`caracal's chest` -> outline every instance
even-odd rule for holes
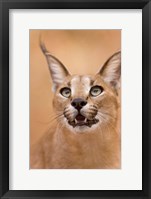
[[[45,139],[43,143],[43,159],[45,163],[45,168],[53,168],[57,169],[70,168],[75,169],[79,168],[88,169],[94,168],[92,169],[103,168],[118,168],[119,166],[119,153],[118,155],[119,147],[119,142],[117,137],[112,137],[112,141],[108,138],[103,137],[97,133],[97,134],[93,133],[88,135],[83,135],[80,137],[75,136],[63,137],[66,135],[66,136],[69,134],[64,134],[63,132],[55,132],[53,136],[51,136],[45,137]]]

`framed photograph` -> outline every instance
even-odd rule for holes
[[[1,198],[60,198],[64,197],[75,198],[135,198],[151,198],[150,187],[150,150],[149,101],[150,57],[149,59],[151,34],[150,27],[150,13],[151,5],[149,0],[143,1],[139,0],[105,1],[80,1],[22,0],[1,1],[0,7],[2,15],[0,36],[2,45],[1,52],[1,105],[1,158],[0,162],[1,168],[0,176],[1,182]]]

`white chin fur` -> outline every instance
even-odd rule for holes
[[[94,132],[94,130],[98,127],[98,123],[91,126],[92,127],[84,126],[79,126],[73,127],[67,123],[66,122],[66,127],[71,131],[74,133],[79,133],[80,134],[85,133],[89,133]]]
[[[62,121],[63,126],[68,129],[73,133],[80,133],[78,134],[87,133],[95,132],[93,131],[96,130],[96,129],[99,125],[99,123],[94,124],[90,127],[85,125],[83,126],[78,126],[74,127],[69,124],[68,123],[67,119],[65,117]]]

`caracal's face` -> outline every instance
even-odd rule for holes
[[[56,111],[58,122],[61,126],[65,126],[70,129],[74,132],[78,132],[82,133],[87,131],[91,131],[98,127],[101,130],[102,127],[108,128],[117,118],[117,108],[118,104],[117,99],[117,92],[120,86],[120,76],[121,58],[121,54],[122,53],[118,52],[112,55],[105,63],[97,74],[93,76],[89,75],[82,75],[84,76],[76,75],[71,75],[68,71],[66,67],[55,57],[48,52],[44,44],[41,43],[41,48],[46,58],[48,65],[53,84],[54,97],[53,104]]]
[[[90,132],[90,131],[103,125],[110,125],[111,121],[116,119],[117,111],[117,97],[114,91],[106,85],[104,81],[101,79],[100,75],[93,76],[83,75],[84,76],[77,75],[67,77],[64,81],[59,87],[55,93],[53,104],[56,110],[57,115],[59,123],[63,126],[65,126],[71,130],[75,132],[82,133],[86,131]]]

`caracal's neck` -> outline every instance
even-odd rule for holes
[[[92,128],[92,132],[90,129],[87,131],[81,132],[77,132],[66,127],[60,128],[58,124],[55,134],[56,145],[57,143],[68,146],[73,146],[85,148],[88,147],[90,148],[91,144],[93,146],[99,145],[100,147],[101,145],[104,146],[106,142],[108,142],[112,141],[118,137],[118,133],[116,129],[116,127],[114,124],[111,126],[101,126],[101,125],[96,128]]]

